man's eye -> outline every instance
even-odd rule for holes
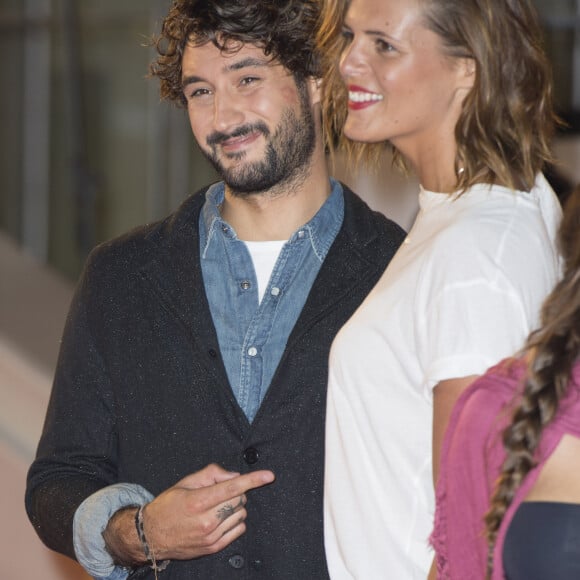
[[[209,89],[203,88],[200,88],[192,90],[189,93],[189,98],[196,98],[204,96],[210,94],[210,93]]]
[[[248,86],[253,84],[259,80],[258,77],[248,76],[249,77],[244,77],[241,81],[241,85],[244,86]]]

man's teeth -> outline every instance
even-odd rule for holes
[[[349,91],[349,100],[353,102],[364,102],[379,101],[383,100],[383,96],[380,94],[364,92],[353,91]]]

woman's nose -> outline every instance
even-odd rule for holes
[[[346,78],[362,71],[367,67],[367,59],[363,48],[360,43],[353,39],[347,47],[343,51],[340,58],[339,69],[342,76]]]

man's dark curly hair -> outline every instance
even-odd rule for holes
[[[247,43],[262,48],[266,55],[279,62],[298,80],[321,76],[320,61],[316,44],[316,32],[320,17],[321,5],[319,0],[174,0],[168,14],[163,22],[161,33],[152,41],[159,55],[150,67],[151,76],[159,77],[161,97],[185,107],[185,100],[182,89],[182,59],[185,46],[189,42],[199,46],[211,41],[219,50],[231,51]]]

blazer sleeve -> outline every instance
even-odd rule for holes
[[[113,395],[107,369],[97,347],[90,320],[99,316],[98,305],[108,298],[100,280],[96,251],[89,259],[77,287],[66,322],[47,414],[36,457],[28,472],[25,500],[26,511],[39,537],[49,548],[74,558],[72,530],[74,514],[78,506],[92,493],[116,481],[115,454],[115,427]],[[101,328],[107,328],[104,320]]]

